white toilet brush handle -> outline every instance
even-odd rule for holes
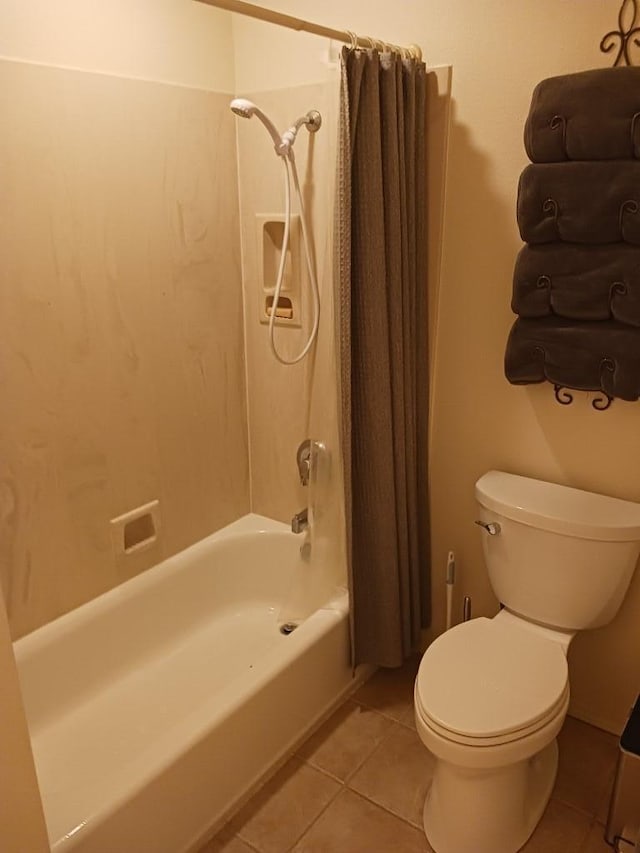
[[[455,556],[453,551],[449,551],[447,559],[446,576],[446,630],[449,630],[452,626],[452,614],[453,592],[453,588],[455,581]]]

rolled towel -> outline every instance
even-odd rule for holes
[[[535,88],[524,134],[525,147],[530,160],[535,163],[556,162],[567,160],[600,160],[640,158],[640,67],[616,67],[586,71],[542,80]]]
[[[512,310],[521,317],[532,318],[553,315],[572,319],[598,321],[613,319],[640,328],[640,248],[622,243],[593,246],[563,243],[550,243],[536,246],[524,246],[516,259],[513,284]]]
[[[572,162],[528,165],[521,175],[518,189],[517,220],[523,241],[534,244],[558,241],[582,243],[610,243],[622,241],[640,246],[640,161],[618,161]]]
[[[564,387],[582,390],[601,391],[610,396],[635,401],[640,395],[640,337],[635,329],[613,322],[579,323],[551,317],[544,319],[517,319],[511,330],[505,354],[505,376],[513,384],[539,383],[545,380]]]

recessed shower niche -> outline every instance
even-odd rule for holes
[[[274,215],[256,214],[259,300],[259,321],[268,325],[274,305],[275,290],[285,237],[286,215]],[[300,262],[300,217],[293,214],[290,218],[290,229],[284,275],[276,310],[275,325],[301,327],[301,282],[302,266]]]

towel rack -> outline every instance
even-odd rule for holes
[[[555,399],[562,405],[570,405],[573,401],[574,397],[566,387],[554,383],[554,389]],[[613,401],[613,398],[606,394],[603,393],[592,400],[591,404],[594,409],[598,411],[603,411],[609,408]]]
[[[617,43],[618,51],[613,67],[623,64],[629,66],[633,65],[629,49],[631,41],[636,47],[640,47],[640,26],[637,22],[638,10],[637,0],[623,0],[618,16],[618,30],[613,30],[605,34],[600,43],[601,52],[608,53],[615,49]]]
[[[617,42],[618,50],[614,63],[614,67],[623,64],[630,66],[634,64],[631,57],[629,47],[630,42],[637,47],[640,47],[640,27],[637,22],[638,14],[637,0],[623,0],[618,15],[618,30],[611,30],[604,35],[600,43],[600,50],[604,53],[609,53],[615,49]],[[565,387],[555,384],[554,389],[555,399],[562,405],[570,405],[573,401],[573,396]],[[609,395],[595,397],[591,404],[594,409],[601,411],[608,409],[614,399]]]

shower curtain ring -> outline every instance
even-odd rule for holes
[[[369,36],[363,36],[360,38],[364,41],[365,40],[369,42],[370,48],[370,49],[375,50],[376,50],[376,46],[373,38]]]
[[[346,32],[350,39],[350,47],[354,50],[358,48],[358,43],[359,39],[356,33],[347,29]]]

